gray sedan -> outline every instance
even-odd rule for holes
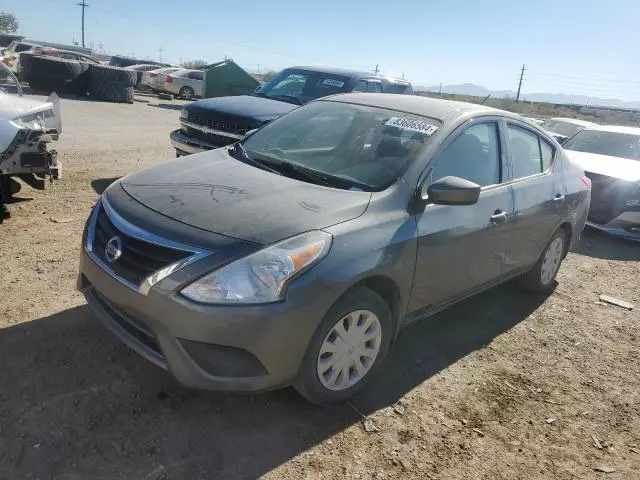
[[[124,342],[190,387],[229,391],[262,391],[292,384],[307,399],[322,404],[344,400],[354,394],[378,369],[402,326],[430,315],[476,293],[513,278],[533,292],[552,289],[561,262],[582,233],[590,202],[590,182],[549,135],[516,115],[482,106],[421,97],[378,94],[345,94],[317,100],[280,117],[233,146],[196,154],[125,177],[108,188],[90,214],[83,240],[78,286],[99,319]]]

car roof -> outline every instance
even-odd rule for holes
[[[563,117],[554,117],[549,119],[550,120],[557,121],[561,121],[566,123],[570,123],[576,125],[587,127],[597,125],[596,123],[582,120],[573,118]]]
[[[346,93],[322,98],[321,100],[356,104],[401,111],[442,120],[446,117],[454,119],[471,114],[497,114],[519,120],[523,119],[520,115],[482,105],[414,95],[400,95],[376,93]]]
[[[640,136],[640,128],[636,127],[621,126],[609,125],[595,125],[587,128],[586,130],[592,131],[590,130],[609,132],[630,134]]]
[[[295,66],[291,67],[288,67],[284,70],[305,70],[322,73],[329,74],[353,77],[372,77],[376,75],[374,74],[355,70],[339,68],[318,67],[308,66]]]
[[[202,70],[181,68],[174,72],[175,76],[180,76],[178,75],[183,74],[191,72],[197,72]]]

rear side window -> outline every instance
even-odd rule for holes
[[[516,179],[540,173],[543,171],[542,164],[541,152],[538,135],[516,126],[509,125],[508,129],[511,147],[511,153],[513,169],[513,178]]]
[[[31,45],[27,44],[18,44],[15,48],[15,53],[18,53],[30,50],[32,47]]]
[[[354,92],[377,93],[382,93],[382,86],[380,82],[372,82],[365,80],[360,80],[353,90]]]
[[[497,129],[497,125],[494,121],[475,125],[468,128],[451,143],[443,152],[438,155],[432,174],[432,181],[448,176],[454,176],[472,181],[481,186],[486,186],[500,183],[500,153]]]
[[[203,80],[203,73],[201,72],[192,72],[190,76],[190,78],[197,80]]]
[[[553,148],[549,144],[549,143],[539,137],[542,162],[542,170],[544,171],[548,169],[551,163],[553,156]]]

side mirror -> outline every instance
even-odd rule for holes
[[[259,92],[262,87],[262,85],[258,85],[260,86],[256,87],[253,93],[256,94]]]
[[[432,183],[425,189],[426,183],[420,188],[420,195],[423,201],[429,201],[430,203],[442,205],[471,205],[477,203],[480,193],[481,187],[477,184],[468,180],[452,176],[446,176]]]

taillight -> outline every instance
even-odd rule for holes
[[[590,178],[585,175],[582,175],[580,179],[585,186],[590,189],[592,188],[592,182]]]
[[[173,81],[173,77],[169,75],[166,75],[165,80],[168,83],[172,83]]]

